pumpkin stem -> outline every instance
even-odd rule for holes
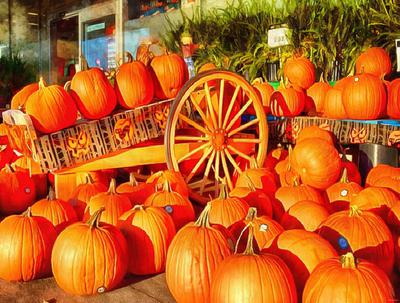
[[[172,188],[169,180],[167,179],[166,178],[163,184],[163,191],[166,191],[170,193],[172,192]]]
[[[27,210],[22,213],[22,216],[29,217],[33,216],[32,215],[31,207],[28,207]]]
[[[116,194],[116,182],[115,178],[112,178],[110,182],[109,188],[107,192],[108,194],[112,195]]]
[[[71,81],[67,81],[64,85],[64,90],[68,92],[69,90],[70,92],[71,86]]]
[[[250,207],[247,214],[245,219],[251,221],[253,221],[257,216],[257,209],[254,207]]]
[[[218,199],[223,200],[227,199],[229,195],[227,183],[226,185],[226,179],[224,179],[226,178],[222,179],[222,181],[220,185],[220,191]]]
[[[352,205],[351,207],[350,205],[349,215],[350,217],[357,216],[362,214],[362,210],[356,205]]]
[[[237,254],[237,252],[238,246],[242,237],[247,229],[249,230],[246,247],[245,251],[242,253],[245,255],[254,255],[253,238],[254,240],[254,224],[251,220],[244,228],[241,232],[241,233],[236,243],[234,253]]]
[[[127,63],[131,63],[135,60],[134,59],[131,53],[127,51],[125,51],[125,55],[127,58]]]
[[[344,168],[343,171],[340,181],[342,183],[349,183],[347,168]]]
[[[144,210],[144,205],[136,205],[133,207],[133,210],[136,210],[134,211],[139,210]]]
[[[47,195],[47,200],[50,201],[56,200],[56,195],[54,190],[52,186],[50,186],[49,188],[48,197]]]
[[[293,186],[296,187],[300,185],[300,183],[297,176],[296,175],[293,179]]]
[[[325,74],[321,73],[319,82],[321,82],[325,83],[324,75]]]
[[[87,61],[85,57],[82,55],[80,56],[81,62],[81,67],[82,71],[84,71],[89,70],[89,66]]]
[[[129,176],[129,182],[131,186],[137,186],[139,185],[135,177],[133,172],[131,172]]]
[[[209,220],[209,213],[211,209],[211,202],[208,202],[207,204],[199,216],[194,225],[199,227],[203,227],[210,228],[211,226]]]
[[[87,223],[90,227],[91,228],[97,228],[99,227],[99,223],[101,214],[105,209],[105,207],[101,207],[96,211],[95,212],[90,218],[87,222]]]
[[[356,269],[357,267],[357,261],[353,254],[350,252],[349,252],[339,258],[342,265],[342,268],[349,269]]]
[[[15,171],[13,167],[11,165],[7,163],[6,165],[5,163],[5,171],[8,173],[14,173]]]
[[[46,84],[43,77],[40,77],[39,84],[39,90],[45,88],[46,86]]]
[[[250,189],[250,190],[254,192],[255,190],[256,192],[256,188],[254,183],[248,175],[249,174],[244,174],[245,178],[246,176],[247,181],[247,185]]]
[[[92,177],[89,173],[87,173],[85,178],[86,180],[86,184],[93,184],[94,182],[93,178]]]

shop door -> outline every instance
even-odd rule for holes
[[[50,79],[51,83],[63,85],[67,81],[71,80],[75,72],[75,66],[79,61],[79,20],[77,15],[75,16],[64,19],[53,20],[50,24],[50,35],[51,43],[50,58],[51,62],[50,67]]]

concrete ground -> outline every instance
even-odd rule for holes
[[[144,277],[128,277],[124,282],[124,286],[109,292],[100,295],[85,297],[73,296],[66,293],[56,285],[54,278],[49,278],[20,283],[14,282],[7,282],[0,279],[0,303],[43,303],[47,302],[52,303],[140,303],[171,303],[175,302],[170,293],[166,284],[165,278],[165,274],[155,275],[157,276]]]

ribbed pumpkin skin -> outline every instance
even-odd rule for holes
[[[394,261],[394,250],[393,239],[390,231],[382,219],[371,212],[367,211],[357,212],[345,210],[333,214],[321,224],[319,231],[320,235],[329,241],[339,254],[344,254],[350,251],[358,258],[367,260],[376,264],[388,274],[392,272]],[[348,247],[344,246],[341,248],[339,242],[342,237],[347,240]]]
[[[324,239],[315,233],[298,229],[294,229],[285,231],[276,237],[271,246],[267,251],[276,255],[283,259],[290,269],[293,274],[299,296],[301,296],[302,291],[307,280],[310,274],[321,261],[337,256],[335,249]]]
[[[176,172],[171,170],[165,170],[163,171],[159,171],[151,175],[146,181],[146,183],[151,184],[155,189],[159,186],[163,187],[162,186],[165,182],[167,180],[169,181],[171,186],[172,190],[181,194],[182,196],[187,197],[189,196],[189,192],[188,187],[183,177],[180,172]]]
[[[68,203],[62,200],[58,199],[42,199],[33,204],[31,208],[33,216],[40,216],[45,218],[51,222],[55,228],[59,234],[64,228],[73,223],[77,221],[77,216],[72,206]]]
[[[400,119],[400,79],[398,78],[392,81],[389,86],[388,95],[387,113],[390,118],[396,119]]]
[[[369,74],[362,74],[352,77],[351,82],[347,83],[343,91],[342,100],[348,118],[353,119],[378,119],[386,106],[386,89],[384,83],[378,78]]]
[[[261,100],[266,114],[270,113],[270,100],[271,96],[274,91],[274,88],[267,82],[263,82],[265,83],[256,83],[252,86],[254,87],[256,92],[259,96]],[[251,113],[255,113],[254,109]]]
[[[299,143],[307,139],[314,139],[314,138],[323,140],[327,142],[329,144],[333,144],[333,138],[332,140],[333,134],[330,132],[325,130],[318,126],[314,125],[313,126],[309,126],[304,128],[300,131],[296,140],[296,143]]]
[[[166,278],[167,284],[175,300],[179,303],[206,303],[210,302],[210,291],[211,281],[215,271],[222,261],[225,258],[231,254],[231,249],[226,238],[222,232],[212,227],[206,227],[196,226],[192,222],[181,229],[173,239],[168,251],[166,269]]]
[[[67,227],[58,237],[54,245],[51,261],[54,277],[59,287],[68,293],[76,295],[91,295],[102,292],[111,290],[117,286],[122,280],[126,273],[128,262],[128,256],[126,240],[121,232],[114,226],[106,224],[91,228],[88,224],[79,222]]]
[[[227,257],[219,266],[213,278],[210,302],[215,303],[266,303],[264,302],[279,303],[284,302],[291,303],[297,302],[296,291],[292,274],[286,264],[278,257],[270,254],[250,255],[238,254]]]
[[[391,60],[386,50],[380,47],[371,47],[364,52],[357,58],[356,63],[356,74],[364,73],[368,73],[380,78],[383,79],[384,76],[390,74],[392,66],[391,65]]]
[[[349,207],[350,201],[363,189],[360,185],[354,182],[344,182],[340,181],[327,188],[326,191],[327,195],[330,206],[333,210],[338,211],[350,208]]]
[[[136,61],[126,63],[120,66],[117,74],[115,88],[117,97],[119,104],[125,108],[130,109],[149,104],[152,100],[154,95],[154,86],[151,75],[142,62]]]
[[[244,187],[236,187],[228,194],[232,197],[236,197],[243,200],[251,207],[257,208],[258,214],[267,216],[272,217],[273,213],[273,209],[272,205],[273,203],[272,198],[260,189],[254,189],[254,190]]]
[[[145,183],[140,183],[135,186],[133,186],[128,182],[121,184],[116,189],[117,193],[122,194],[126,196],[130,199],[132,205],[139,205],[144,204],[146,200],[150,195],[154,193],[154,188],[152,185]]]
[[[324,103],[325,97],[327,93],[331,88],[331,86],[327,83],[322,81],[314,83],[310,88],[307,89],[307,95],[312,99],[315,106],[316,111],[319,112],[323,112],[324,110]]]
[[[40,217],[33,217],[22,215],[14,215],[6,218],[0,223],[0,260],[0,278],[9,281],[28,281],[47,276],[51,274],[51,255],[54,242],[56,240],[57,234],[53,226],[47,219]]]
[[[35,92],[39,89],[39,85],[36,83],[31,83],[33,84],[29,84],[24,87],[14,95],[11,101],[11,109],[20,109],[24,110],[26,102],[28,98],[31,94]]]
[[[75,74],[71,82],[71,94],[73,97],[82,116],[88,119],[99,119],[110,114],[114,109],[117,103],[116,95],[112,86],[102,71],[97,68],[93,68],[86,71],[82,71]]]
[[[246,170],[241,174],[240,174],[236,182],[236,187],[248,187],[249,179],[253,184],[255,188],[263,191],[269,195],[274,195],[278,187],[276,183],[274,174],[269,170],[265,168],[251,168]]]
[[[307,89],[311,87],[315,81],[315,68],[312,62],[308,59],[304,57],[292,57],[287,60],[284,65],[284,77],[288,79],[290,83],[297,85],[303,89]]]
[[[295,204],[301,201],[312,201],[324,206],[324,199],[317,190],[307,185],[301,184],[302,185],[297,185],[289,187],[282,187],[278,189],[274,197],[281,203],[283,208],[285,212],[291,207]]]
[[[334,86],[333,86],[335,89],[343,91],[343,89],[344,89],[346,85],[352,81],[352,77],[350,76],[346,77],[345,77],[336,82]]]
[[[153,207],[144,208],[139,206],[128,211],[121,216],[119,220],[118,226],[127,239],[129,255],[129,260],[128,271],[133,274],[142,275],[153,274],[163,272],[165,269],[166,260],[168,248],[175,234],[175,226],[170,216],[161,209]]]
[[[392,190],[393,191],[398,194],[400,194],[400,176],[388,176],[380,178],[378,180],[374,182],[374,186],[379,187],[387,188]]]
[[[337,151],[334,146],[327,144],[324,140],[318,139],[307,139],[297,144],[293,150],[290,162],[292,166],[300,175],[303,183],[319,189],[325,189],[338,181],[341,171],[341,160]]]
[[[39,90],[30,95],[26,103],[26,113],[30,115],[35,129],[43,133],[52,133],[68,127],[74,125],[77,118],[77,108],[75,103],[71,96],[65,91],[63,87],[56,85],[45,87],[41,87],[39,84]]]
[[[176,54],[167,54],[163,55],[154,57],[150,64],[154,73],[153,78],[155,85],[155,96],[160,99],[167,99],[176,97],[176,96],[187,80],[188,78],[188,74],[187,67],[183,58]]]
[[[219,224],[227,228],[236,222],[242,220],[246,215],[250,206],[243,200],[239,198],[231,197],[226,197],[225,199],[219,198],[215,199],[211,201],[211,208],[209,216],[211,224]]]
[[[393,167],[389,165],[383,164],[378,164],[378,165],[370,170],[367,176],[366,181],[366,187],[370,186],[374,186],[376,181],[383,177],[390,176],[400,177],[400,169],[398,168]]]
[[[326,92],[324,102],[324,116],[335,119],[345,119],[347,116],[345,109],[343,105],[342,90],[338,89],[335,87],[336,88],[331,88]]]
[[[372,263],[361,259],[357,263],[356,268],[344,268],[339,258],[331,258],[320,263],[311,274],[305,286],[303,294],[303,303],[323,303],[327,302],[336,303],[367,303],[374,302],[378,303],[391,302],[394,298],[394,292],[391,284],[387,276],[382,270]]]
[[[277,91],[273,92],[271,96],[270,106],[271,114],[278,117],[294,117],[300,114],[303,110],[305,106],[305,94],[301,91],[299,91],[292,87],[280,87]]]

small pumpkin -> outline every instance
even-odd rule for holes
[[[260,80],[257,81],[253,81],[252,85],[259,97],[262,102],[264,110],[266,114],[270,113],[270,100],[271,96],[274,91],[274,87],[267,82],[264,82]],[[248,112],[251,114],[255,114],[255,110],[251,107],[248,109],[252,109]]]
[[[46,87],[42,77],[39,83],[39,90],[31,94],[28,98],[25,105],[26,113],[30,115],[34,128],[43,133],[52,133],[68,127],[74,125],[77,118],[77,108],[75,103],[71,96],[60,86],[54,85]]]
[[[162,209],[154,207],[144,207],[141,205],[135,205],[132,209],[124,213],[119,219],[118,227],[126,237],[129,254],[129,259],[128,272],[138,275],[145,275],[159,273],[165,271],[165,266],[168,248],[175,234],[175,226],[170,216]]]
[[[343,119],[347,118],[347,116],[343,103],[343,96],[342,98],[343,91],[339,89],[335,86],[334,88],[331,88],[326,92],[324,100],[324,108],[323,112],[326,117],[334,119]]]
[[[395,119],[400,119],[400,79],[398,78],[392,81],[388,86],[388,94],[387,109],[387,113],[390,118]]]
[[[51,265],[50,260],[54,241],[56,240],[57,234],[53,226],[47,219],[41,217],[33,216],[29,207],[26,212],[21,215],[13,215],[5,218],[0,224],[0,257],[2,261],[0,263],[0,278],[9,281],[29,281],[38,278],[49,276],[51,273]]]
[[[129,175],[129,182],[124,183],[119,185],[116,190],[118,194],[123,194],[127,196],[130,200],[132,205],[139,205],[143,204],[150,195],[154,193],[154,189],[152,185],[145,183],[138,183],[132,171]]]
[[[40,89],[38,83],[33,83],[25,86],[14,95],[11,101],[11,109],[13,109],[25,111],[25,105],[27,100],[30,95]]]
[[[308,59],[303,56],[294,56],[286,60],[284,65],[283,74],[284,72],[284,77],[288,79],[290,83],[291,83],[303,89],[308,89],[314,84],[316,76],[315,71],[315,67],[313,63]]]
[[[276,91],[271,94],[271,98],[270,105],[271,114],[278,117],[294,117],[299,115],[303,111],[305,104],[305,95],[303,91],[297,90],[292,87],[288,87],[282,84]]]
[[[163,171],[159,171],[151,175],[146,181],[147,184],[151,184],[156,190],[159,186],[163,186],[164,185],[166,180],[168,180],[171,186],[172,190],[181,194],[182,196],[187,197],[189,196],[189,190],[187,185],[183,177],[180,172],[176,172],[172,170],[165,170]]]
[[[285,160],[288,155],[288,151],[284,147],[279,144],[276,148],[269,151],[263,167],[268,169],[272,171],[274,171],[276,166],[279,162]]]
[[[304,288],[302,303],[322,303],[334,300],[338,302],[358,303],[381,302],[381,303],[394,301],[394,291],[389,279],[383,271],[374,264],[362,259],[356,259],[357,258],[350,252],[341,256],[325,260],[320,263],[311,274]]]
[[[307,96],[311,97],[312,100],[315,107],[316,112],[320,113],[324,111],[324,103],[325,97],[327,93],[331,88],[332,87],[328,83],[324,81],[323,76],[321,73],[320,81],[313,84],[307,89]]]
[[[368,73],[373,75],[382,79],[387,75],[391,74],[391,68],[392,68],[390,56],[384,48],[378,47],[371,47],[363,52],[356,60],[356,73],[359,74],[364,73]]]
[[[177,232],[168,250],[166,268],[166,279],[168,287],[176,301],[182,303],[198,303],[209,302],[211,281],[214,275],[216,269],[224,259],[232,253],[233,244],[229,242],[225,232],[209,223],[209,212],[212,206],[208,203],[195,223],[189,223]]]
[[[117,287],[123,279],[127,270],[128,264],[128,257],[127,244],[123,235],[119,229],[109,224],[99,224],[101,213],[105,209],[100,207],[91,217],[87,222],[79,222],[71,225],[64,230],[57,238],[54,245],[51,260],[51,264],[54,277],[58,286],[68,293],[75,295],[92,295],[109,291]]]

